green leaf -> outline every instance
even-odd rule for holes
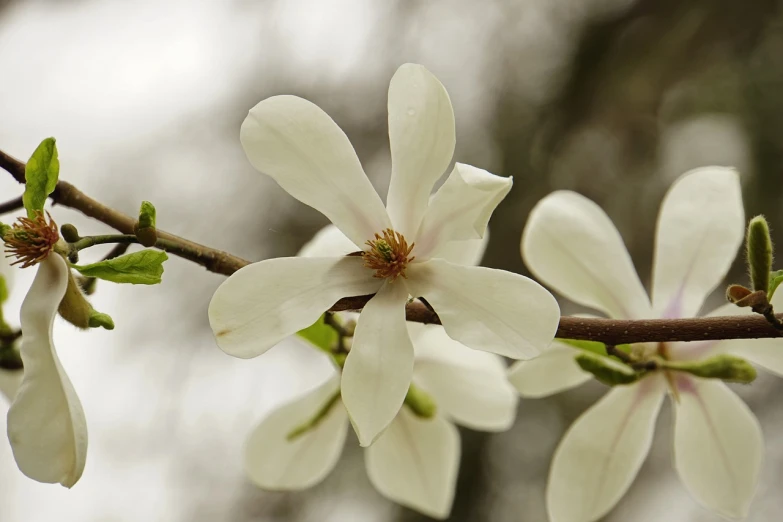
[[[607,353],[605,344],[601,342],[595,341],[577,340],[560,338],[556,338],[557,341],[583,351],[606,357],[610,357]],[[626,353],[631,353],[631,344],[616,345],[617,349]]]
[[[43,210],[46,199],[54,190],[57,184],[59,173],[59,165],[58,154],[54,138],[47,138],[41,142],[26,164],[25,173],[26,184],[23,196],[23,202],[29,218],[33,218],[37,213]]]
[[[140,208],[138,223],[140,228],[156,228],[156,210],[153,204],[147,201],[143,201]]]
[[[169,258],[165,252],[148,249],[107,260],[87,265],[71,265],[76,270],[88,277],[93,277],[117,283],[144,284],[151,285],[160,283],[162,274],[164,270],[162,264]]]
[[[335,344],[338,340],[338,334],[332,327],[324,323],[324,316],[322,315],[317,321],[310,326],[296,333],[297,335],[327,353],[331,353]]]
[[[779,270],[770,273],[770,281],[768,290],[767,294],[768,300],[772,301],[771,300],[773,295],[777,288],[783,281],[783,270]]]
[[[615,360],[609,357],[604,357],[588,352],[584,352],[581,354],[577,355],[575,359],[578,364],[583,370],[592,374],[599,381],[609,386],[623,385],[633,383],[642,376],[626,365]]]

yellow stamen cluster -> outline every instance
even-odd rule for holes
[[[386,229],[380,234],[376,233],[375,238],[366,242],[369,249],[363,252],[364,266],[376,271],[373,277],[387,279],[393,281],[399,276],[406,278],[405,271],[408,264],[416,258],[410,255],[415,243],[409,246],[402,234],[391,229]]]
[[[59,239],[59,234],[57,225],[47,213],[49,218],[48,223],[42,212],[38,212],[34,218],[21,217],[3,237],[7,257],[13,257],[18,258],[11,265],[21,264],[21,268],[26,268],[42,261],[47,257]]]

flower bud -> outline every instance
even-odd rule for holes
[[[766,219],[760,215],[755,217],[749,222],[746,241],[747,259],[753,290],[767,292],[768,288],[773,256],[773,249],[768,224]]]
[[[753,365],[741,358],[726,354],[722,354],[706,359],[694,361],[666,361],[661,365],[668,369],[688,373],[698,377],[705,378],[719,379],[725,381],[742,383],[747,384],[755,380],[757,373]]]
[[[137,238],[142,245],[147,247],[151,247],[155,245],[157,241],[156,222],[156,209],[149,201],[143,201],[140,209],[138,222],[134,225],[134,232]]]
[[[58,308],[58,313],[67,321],[77,327],[82,329],[102,327],[108,330],[112,330],[115,326],[110,316],[97,312],[86,299],[79,284],[76,280],[72,271],[69,269],[68,278],[68,282],[65,294]]]
[[[590,352],[585,352],[575,357],[577,363],[583,370],[591,374],[600,382],[609,386],[631,384],[640,378],[641,374],[637,373],[626,365],[608,357],[597,355]]]
[[[77,242],[81,238],[76,227],[71,224],[67,223],[62,225],[60,229],[60,233],[62,238],[69,243],[73,243]]]
[[[403,403],[418,417],[428,419],[433,418],[437,411],[437,406],[433,398],[426,392],[412,383],[411,383]]]

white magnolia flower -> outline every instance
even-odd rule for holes
[[[8,413],[7,424],[8,435],[16,462],[22,472],[29,477],[40,482],[59,483],[68,488],[72,487],[81,477],[85,464],[87,444],[87,428],[81,404],[56,354],[52,337],[53,323],[68,284],[69,269],[65,261],[60,255],[52,253],[39,264],[35,279],[22,304],[20,318],[22,337],[20,352],[24,366],[23,379]]]
[[[347,137],[327,114],[310,102],[294,96],[276,96],[262,101],[251,110],[241,129],[241,141],[250,162],[296,198],[326,215],[364,254],[360,256],[313,258],[278,258],[255,263],[238,271],[218,288],[209,306],[209,320],[219,346],[230,355],[247,358],[262,354],[283,339],[308,326],[342,297],[375,294],[364,309],[342,377],[342,398],[362,445],[367,446],[392,422],[404,399],[413,373],[414,350],[405,325],[405,304],[409,297],[425,297],[439,314],[448,336],[470,347],[516,358],[531,358],[550,343],[560,317],[555,299],[533,280],[504,271],[454,264],[442,259],[442,248],[451,240],[480,238],[495,207],[510,189],[511,181],[458,162],[443,186],[429,201],[431,189],[449,165],[454,151],[455,129],[451,103],[443,86],[423,66],[402,65],[390,82],[388,105],[392,171],[386,209],[368,180]]]
[[[451,510],[460,457],[459,434],[453,423],[484,431],[501,431],[510,428],[515,416],[518,395],[505,378],[505,366],[499,356],[472,350],[448,337],[442,327],[410,323],[408,327],[415,351],[413,383],[428,393],[436,402],[437,414],[429,419],[419,417],[406,407],[401,408],[389,427],[366,451],[365,464],[370,481],[381,494],[394,501],[436,518],[446,518]],[[258,425],[247,441],[245,467],[250,478],[262,488],[277,490],[303,489],[318,483],[333,469],[343,448],[348,428],[348,414],[339,396],[340,374],[336,371],[324,384],[297,399],[274,410]],[[352,242],[332,225],[319,232],[300,254],[306,256],[330,254],[341,255],[355,248]],[[461,241],[452,246],[448,260],[477,264],[483,250],[482,241]],[[287,436],[295,429],[317,417],[321,419],[314,427],[290,441]]]
[[[744,237],[744,215],[738,174],[730,168],[708,167],[688,172],[675,182],[664,199],[658,219],[651,301],[647,296],[621,238],[608,216],[593,202],[575,192],[556,192],[543,199],[533,210],[522,238],[522,254],[528,266],[541,280],[571,300],[619,319],[693,317],[698,313],[707,295],[722,282]],[[650,449],[655,422],[664,396],[669,392],[675,397],[674,464],[684,485],[702,505],[726,517],[739,518],[746,515],[755,492],[763,451],[762,433],[753,412],[721,381],[697,378],[687,374],[659,372],[626,386],[617,386],[574,422],[557,448],[551,468],[547,494],[548,509],[552,522],[585,522],[597,520],[612,509],[630,486]],[[541,358],[516,365],[510,372],[510,380],[524,396],[543,396],[578,385],[590,378],[574,363],[575,350],[557,341]],[[727,350],[725,342],[649,344],[640,348],[672,360],[696,360]],[[780,342],[774,354],[770,341],[766,352],[753,360],[780,372],[783,368]]]

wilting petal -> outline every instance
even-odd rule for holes
[[[430,394],[435,401],[438,413],[464,426],[483,431],[500,431],[508,429],[513,423],[516,414],[517,394],[505,378],[506,367],[501,358],[493,354],[473,350],[450,338],[441,326],[429,326],[415,337],[414,346],[416,354],[414,369],[414,382]]]
[[[540,356],[530,360],[517,362],[509,369],[508,376],[509,381],[523,397],[532,398],[546,397],[578,386],[589,380],[591,375],[580,368],[575,359],[579,353],[578,349],[574,348],[555,340]]]
[[[744,235],[744,214],[738,173],[734,169],[722,167],[704,167],[687,172],[672,185],[663,202],[658,218],[652,291],[653,307],[658,317],[691,317],[696,315],[706,297],[724,278],[736,255]]]
[[[335,401],[335,395],[339,393],[339,375],[336,375],[327,382],[303,396],[274,410],[258,425],[248,438],[245,448],[245,467],[248,477],[261,488],[276,490],[301,489],[309,487],[323,480],[334,467],[342,451],[348,428],[348,418],[339,396]],[[314,427],[290,440],[286,437],[294,430],[311,421],[319,412],[324,415]],[[326,407],[328,411],[324,414],[321,410]]]
[[[81,478],[85,463],[87,446],[87,428],[82,407],[70,381],[64,371],[56,354],[52,340],[53,322],[68,282],[68,266],[58,254],[51,254],[39,266],[36,277],[22,305],[20,316],[23,335],[20,351],[24,366],[24,377],[15,399],[8,412],[8,435],[17,465],[24,474],[38,482],[59,483],[69,488]]]
[[[432,257],[445,257],[438,252],[450,241],[456,240],[477,239],[483,236],[492,212],[511,189],[512,179],[498,176],[469,165],[457,163],[448,179],[431,200],[416,239],[415,255],[423,260]]]
[[[721,381],[687,378],[685,386],[680,386],[680,400],[676,407],[674,440],[675,466],[683,482],[691,494],[704,506],[724,516],[732,518],[745,518],[756,490],[763,453],[763,441],[761,429],[756,418],[744,402]]]
[[[256,169],[272,178],[293,197],[321,212],[357,244],[363,244],[375,234],[391,225],[381,200],[366,176],[353,148],[345,134],[329,116],[313,103],[298,97],[285,95],[268,98],[252,108],[241,126],[240,138],[247,157]]]
[[[424,66],[413,64],[404,64],[397,71],[390,82],[388,104],[389,133],[392,161],[392,172],[387,201],[387,208],[395,229],[410,239],[415,237],[425,211],[433,185],[446,171],[453,155],[456,138],[454,116],[450,100],[444,86]]]
[[[425,297],[437,312],[449,336],[471,348],[495,353],[518,359],[533,357],[546,348],[553,338],[559,321],[559,308],[553,296],[536,282],[528,278],[509,272],[481,267],[472,267],[456,265],[440,259],[433,259],[424,263],[415,263],[409,266],[407,283],[410,295]]]
[[[414,353],[405,322],[405,304],[409,293],[400,280],[390,283],[386,283],[362,310],[356,329],[353,344],[344,366],[342,381],[342,398],[362,447],[370,445],[394,418],[401,406],[409,388],[413,371]]]
[[[652,376],[632,385],[615,387],[597,403],[581,415],[568,430],[555,452],[551,467],[547,492],[547,504],[551,522],[591,522],[600,518],[613,508],[632,483],[649,451],[653,436],[655,422],[665,393],[663,380],[658,376]]]
[[[407,408],[403,408],[390,426],[373,445],[366,449],[366,469],[371,482],[380,493],[391,500],[434,518],[442,519],[447,518],[451,510],[455,489],[460,456],[459,434],[452,424],[437,416],[431,419],[420,419],[413,415]]]
[[[581,195],[570,191],[557,191],[542,199],[532,210],[523,233],[522,242],[522,256],[528,267],[538,279],[572,301],[601,311],[614,318],[649,318],[651,313],[648,297],[641,283],[621,237],[611,220],[598,205]]]
[[[372,277],[372,272],[364,268],[360,257],[343,257],[339,258],[280,258],[263,261],[246,266],[232,275],[217,289],[209,305],[209,320],[218,345],[228,354],[242,358],[250,358],[260,355],[286,337],[312,324],[341,297],[373,294],[382,282]]]
[[[0,392],[9,402],[13,401],[21,384],[23,377],[23,370],[8,370],[0,369]]]
[[[340,257],[361,250],[338,228],[334,225],[330,224],[318,231],[309,242],[304,245],[297,254],[298,257]]]

